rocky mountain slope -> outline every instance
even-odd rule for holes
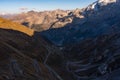
[[[65,52],[65,57],[67,58],[66,67],[69,72],[74,75],[75,79],[76,80],[119,80],[120,78],[119,76],[120,72],[120,64],[119,66],[120,60],[120,52],[119,54],[120,48],[120,29],[118,32],[110,33],[112,34],[103,35],[92,38],[87,38],[83,40],[82,40],[78,43],[73,45],[69,45],[65,47],[63,51]],[[114,25],[115,28],[118,25]]]
[[[41,12],[30,11],[26,13],[22,13],[14,16],[15,17],[8,18],[13,21],[18,22],[31,28],[35,30],[36,31],[49,30],[47,29],[54,28],[58,28],[62,27],[67,24],[72,22],[73,18],[73,15],[79,18],[84,18],[82,17],[84,16],[80,15],[79,14],[81,10],[80,9],[72,10],[62,10],[58,9],[58,10],[49,11],[45,11]],[[84,22],[83,19],[82,21]]]
[[[84,16],[85,22],[81,24],[75,24],[78,18],[74,17],[73,21],[62,28],[56,29],[52,29],[42,32],[42,35],[46,36],[51,41],[58,46],[62,46],[62,49],[64,53],[64,57],[66,58],[66,65],[65,65],[68,72],[69,72],[74,76],[75,80],[119,80],[120,78],[119,76],[120,72],[120,64],[119,66],[120,60],[119,48],[120,46],[119,42],[120,34],[120,15],[119,17],[120,11],[119,12],[120,5],[119,0],[115,1],[115,0],[100,0],[96,2],[83,9],[82,15]],[[78,19],[81,20],[81,18]]]
[[[82,18],[79,18],[75,16],[74,15],[72,23],[67,24],[63,27],[58,29],[52,29],[45,31],[42,32],[42,35],[46,36],[49,39],[55,44],[60,46],[64,45],[78,42],[87,38],[95,37],[100,35],[112,33],[113,29],[114,30],[112,26],[119,23],[120,18],[119,14],[120,14],[119,8],[120,8],[119,2],[113,2],[115,3],[110,3],[106,5],[98,5],[96,2],[96,6],[99,6],[97,10],[97,11],[93,9],[92,8],[92,4],[85,8],[84,8],[82,13],[81,14],[85,17],[82,20],[83,20],[81,24],[81,19]]]

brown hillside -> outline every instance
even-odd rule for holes
[[[0,18],[0,55],[1,53],[0,60],[0,80],[57,80],[60,78],[58,74],[55,72],[54,68],[52,68],[47,64],[48,58],[48,56],[52,53],[58,53],[59,51],[52,45],[45,41],[37,31],[35,34],[33,30],[19,24],[14,22],[9,21],[11,20],[6,20],[2,18]]]
[[[5,29],[10,29],[22,32],[30,36],[32,36],[34,34],[34,30],[28,28],[15,22],[12,22],[12,21],[1,18],[0,19],[0,28]]]

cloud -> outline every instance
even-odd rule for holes
[[[36,8],[31,8],[34,10],[36,10]]]
[[[25,7],[22,7],[18,9],[24,11],[27,10],[29,9]]]

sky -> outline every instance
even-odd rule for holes
[[[33,10],[38,11],[51,10],[60,9],[69,10],[78,8],[82,8],[85,7],[91,3],[95,2],[97,0],[0,0],[0,12],[1,14],[8,13],[17,13]]]

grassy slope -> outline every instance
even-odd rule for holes
[[[10,29],[22,32],[30,36],[32,36],[34,34],[34,30],[28,28],[15,22],[12,22],[12,21],[1,18],[0,19],[0,28],[5,29]]]

